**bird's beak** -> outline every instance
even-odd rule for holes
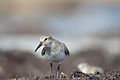
[[[42,46],[42,42],[41,41],[35,50],[35,52]]]

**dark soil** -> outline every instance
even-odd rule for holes
[[[84,51],[74,55],[71,55],[64,60],[61,66],[61,73],[58,80],[120,80],[120,62],[119,64],[120,59],[120,55],[116,56],[115,60],[110,58],[111,57],[105,58],[104,51],[100,50],[90,50],[88,51]],[[0,51],[0,80],[56,80],[55,78],[51,78],[50,75],[50,66],[48,61],[44,59],[40,59],[40,58],[33,55],[33,53],[22,51],[18,51],[12,50],[14,51]],[[101,74],[100,73],[92,74],[85,74],[81,72],[77,71],[77,65],[83,61],[85,61],[90,64],[93,65],[102,67],[105,71],[105,73]],[[109,60],[111,59],[111,61]],[[55,65],[54,67],[56,67]]]
[[[70,75],[64,74],[66,73],[61,73],[59,77],[59,79],[56,80],[59,80],[120,80],[120,71],[110,71],[106,72],[103,74],[95,73],[97,74],[85,74],[81,72],[77,71],[74,72]],[[49,76],[38,75],[32,74],[27,74],[13,73],[9,73],[5,74],[0,74],[0,80],[55,80],[57,79],[56,78],[52,78]]]

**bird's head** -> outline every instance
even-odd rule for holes
[[[35,50],[35,53],[41,46],[50,47],[51,43],[52,43],[52,39],[54,39],[49,35],[41,35],[40,39],[40,43],[39,44]]]

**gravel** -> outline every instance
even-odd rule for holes
[[[58,80],[120,80],[120,71],[112,70],[114,71],[111,70],[109,71],[108,71],[102,74],[98,73],[94,74],[85,74],[81,72],[77,71],[74,72],[69,75],[66,74],[62,72],[60,73],[59,78]],[[3,73],[5,74],[0,74],[0,80],[56,80],[55,76],[54,78],[50,77],[50,75],[45,76],[41,75],[31,74],[27,74],[13,73]]]

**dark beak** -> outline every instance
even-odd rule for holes
[[[40,44],[38,46],[35,50],[35,52],[42,46],[42,42],[40,42]]]

